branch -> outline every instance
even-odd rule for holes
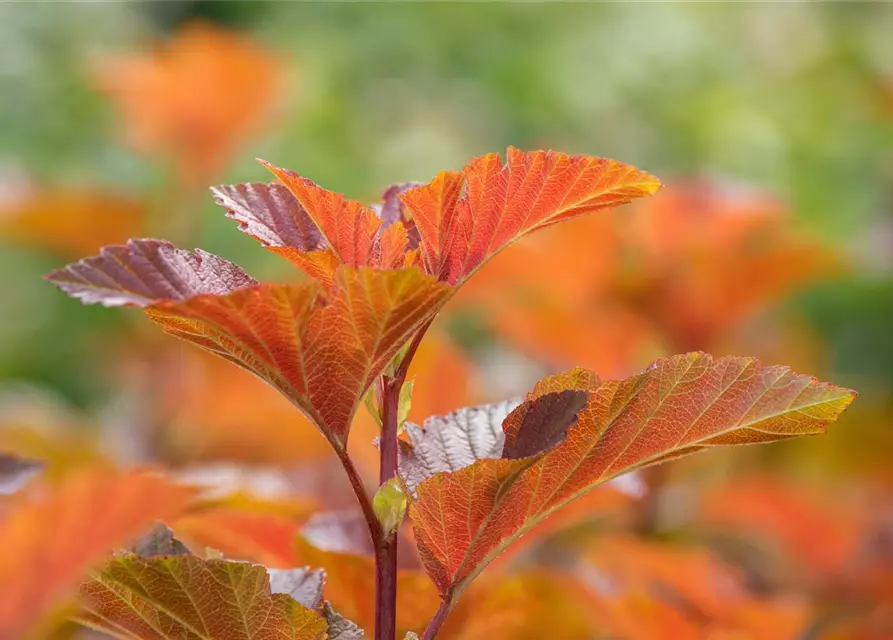
[[[339,459],[349,479],[354,492],[361,508],[368,527],[373,546],[377,548],[382,537],[381,527],[375,514],[371,500],[368,495],[362,480],[357,470],[345,449],[335,447]]]

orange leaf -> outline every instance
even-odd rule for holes
[[[77,256],[97,251],[100,247],[134,235],[144,214],[143,207],[136,201],[118,194],[87,188],[54,188],[25,193],[21,197],[0,201],[0,231],[4,237],[33,246],[50,249],[66,256]]]
[[[701,517],[708,526],[738,535],[752,535],[777,544],[785,557],[799,561],[798,573],[805,571],[820,577],[828,577],[845,568],[846,563],[857,555],[865,519],[845,504],[830,506],[825,491],[817,495],[804,489],[799,491],[780,480],[766,477],[745,479],[710,491],[703,497]]]
[[[86,571],[99,562],[115,547],[123,546],[156,521],[174,517],[184,509],[193,491],[170,483],[157,475],[138,471],[123,473],[104,470],[80,472],[69,476],[64,483],[54,486],[29,487],[21,496],[16,496],[0,525],[0,540],[4,541],[0,554],[0,582],[3,586],[3,596],[0,600],[0,640],[21,640],[73,589]]]
[[[352,418],[364,391],[417,329],[435,313],[449,289],[411,269],[397,271],[353,270],[343,267],[338,270],[332,296],[326,300],[319,285],[313,282],[298,286],[264,285],[238,290],[226,296],[197,296],[181,302],[163,302],[148,308],[147,315],[163,326],[166,332],[194,343],[236,363],[269,382],[304,410],[336,447],[343,448]]]
[[[528,571],[512,577],[482,584],[467,601],[452,613],[444,628],[443,637],[458,640],[489,640],[496,637],[502,640],[539,640],[546,637],[586,640],[593,637],[594,626],[589,599],[580,583],[573,576],[539,570]],[[451,619],[459,618],[458,624]]]
[[[294,172],[263,163],[294,196],[290,200],[279,185],[253,184],[216,188],[217,199],[239,223],[242,229],[326,284],[337,264],[385,269],[416,264],[418,247],[425,272],[453,285],[461,284],[488,258],[527,233],[577,215],[615,206],[655,192],[661,185],[653,176],[613,160],[551,152],[522,152],[510,147],[505,166],[496,153],[474,159],[461,173],[443,172],[426,185],[400,184],[385,190],[382,204],[372,208],[321,187]],[[306,223],[312,219],[324,241]]]
[[[173,155],[177,161],[181,177],[187,182],[199,182],[225,162],[239,144],[263,122],[281,89],[281,75],[278,60],[242,35],[208,24],[195,22],[187,24],[168,42],[162,44],[149,54],[122,56],[105,61],[97,75],[97,85],[115,101],[122,113],[129,142],[140,151]]]
[[[150,373],[162,388],[163,415],[167,417],[159,428],[165,459],[181,464],[202,461],[235,460],[246,463],[285,466],[316,461],[330,455],[330,448],[313,424],[286,399],[263,381],[217,357],[180,343],[167,343],[169,347],[163,350],[159,369]]]
[[[264,163],[282,182],[227,185],[212,188],[216,201],[227,210],[227,216],[238,221],[240,230],[260,241],[265,247],[289,260],[310,276],[329,286],[339,265],[366,266],[384,269],[413,265],[412,251],[418,246],[418,235],[410,221],[403,218],[403,208],[398,197],[410,185],[394,185],[385,191],[382,204],[367,207],[355,201],[347,200],[340,194],[323,189],[294,172]]]
[[[436,473],[419,485],[410,512],[422,561],[445,599],[451,600],[508,544],[561,506],[599,484],[628,471],[692,453],[713,446],[765,442],[821,432],[845,410],[855,396],[854,392],[796,374],[786,367],[765,367],[751,358],[715,358],[698,352],[655,361],[644,373],[622,381],[602,382],[594,373],[580,369],[542,380],[528,396],[527,404],[561,391],[582,390],[592,394],[564,442],[528,465],[513,459],[481,459],[457,471]],[[523,450],[523,412],[515,411],[503,423],[507,450]]]
[[[312,505],[299,503],[289,504],[268,503],[238,497],[196,505],[182,516],[170,522],[170,526],[184,542],[191,546],[210,548],[222,552],[226,558],[256,562],[269,567],[284,568],[296,566],[300,563],[295,553],[294,541],[304,521],[310,516]]]
[[[268,214],[269,207],[243,199],[220,203],[234,211],[230,216],[243,220],[253,220],[278,217],[284,220],[279,227],[285,230],[271,246],[310,275],[326,282],[332,277],[324,270],[342,264],[354,267],[372,267],[380,269],[393,269],[406,265],[406,252],[410,249],[408,232],[403,223],[393,212],[395,195],[389,189],[384,195],[391,200],[378,208],[389,215],[384,219],[373,209],[353,200],[346,199],[342,194],[326,190],[294,172],[262,162],[278,178],[292,197],[288,204],[289,215]],[[301,242],[304,236],[297,233],[296,226],[302,228],[307,220],[312,221],[321,237],[315,243]],[[274,184],[268,187],[282,189]]]
[[[705,633],[728,634],[732,637],[755,637],[788,640],[802,636],[807,622],[805,608],[793,599],[770,600],[755,597],[745,589],[745,575],[726,564],[705,550],[637,540],[629,538],[602,538],[586,556],[600,575],[597,582],[613,585],[605,594],[600,594],[601,599],[619,614],[634,602],[628,598],[615,598],[612,594],[649,594],[654,601],[663,600],[666,606],[698,624]],[[611,632],[620,635],[629,628],[634,616],[624,621],[624,615],[607,618],[615,625]]]
[[[142,640],[166,640],[175,637],[215,640],[323,640],[328,637],[328,623],[318,612],[298,602],[286,592],[277,593],[264,566],[220,560],[204,560],[192,555],[179,555],[148,558],[128,554],[117,557],[81,588],[81,601],[84,612],[78,616],[78,621],[92,628]],[[293,587],[292,581],[284,580],[282,586]]]
[[[612,160],[587,156],[572,156],[552,151],[523,152],[509,147],[505,164],[497,153],[473,159],[461,173],[443,172],[430,183],[405,192],[401,197],[410,210],[421,237],[420,245],[423,263],[428,273],[455,285],[464,281],[490,257],[525,234],[574,216],[620,205],[655,192],[661,185],[656,178],[631,166]],[[460,195],[464,183],[465,193]]]
[[[340,262],[338,258],[332,251],[313,218],[283,183],[250,183],[238,185],[225,185],[211,188],[217,202],[227,210],[227,216],[239,222],[239,229],[262,243],[265,247],[289,260],[306,273],[330,286],[335,272]]]
[[[257,284],[236,265],[205,252],[190,253],[156,240],[132,240],[125,246],[107,247],[96,257],[86,259],[50,274],[47,278],[71,295],[89,303],[145,306],[147,315],[163,326],[166,332],[198,345],[242,367],[271,384],[304,411],[338,450],[344,447],[353,415],[364,391],[410,337],[437,312],[448,296],[451,288],[428,277],[416,269],[388,270],[338,268],[332,290],[326,292],[316,281],[297,285]]]

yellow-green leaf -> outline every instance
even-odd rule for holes
[[[380,486],[373,499],[373,508],[385,534],[389,536],[394,533],[403,521],[407,505],[407,498],[401,486],[399,478],[395,476]]]

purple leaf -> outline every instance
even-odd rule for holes
[[[86,258],[48,274],[45,278],[55,284],[66,293],[86,304],[98,303],[108,307],[119,306],[147,306],[162,300],[182,300],[201,294],[221,295],[258,283],[238,266],[224,259],[201,250],[191,252],[177,248],[167,241],[152,239],[133,239],[122,245],[116,245],[103,248],[98,256]]]
[[[224,185],[210,188],[217,203],[228,210],[226,216],[239,222],[239,229],[269,247],[290,247],[306,252],[320,250],[328,246],[310,215],[287,188],[278,182],[271,183],[250,183],[235,185]]]

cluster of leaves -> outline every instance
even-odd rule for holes
[[[834,481],[816,498],[774,476],[721,484],[693,504],[703,478],[691,469],[729,472],[720,456],[626,475],[641,497],[626,495],[621,484],[593,485],[612,476],[604,457],[623,444],[617,428],[638,424],[630,413],[649,409],[636,390],[594,429],[580,388],[554,389],[521,410],[522,399],[431,418],[488,399],[488,385],[472,382],[470,362],[434,326],[417,346],[400,395],[400,481],[384,484],[371,503],[385,531],[402,519],[405,488],[414,527],[399,527],[397,631],[421,632],[444,599],[451,608],[439,638],[649,638],[758,637],[887,638],[891,633],[890,526],[889,487],[873,478],[862,446],[856,495],[871,488],[871,500],[858,502]],[[118,323],[115,334],[88,329],[104,351],[76,361],[80,379],[111,357],[115,387],[112,408],[72,423],[55,415],[7,416],[7,396],[0,403],[0,476],[0,493],[24,489],[0,502],[1,534],[17,541],[0,558],[7,607],[0,606],[0,636],[44,638],[67,614],[117,637],[264,635],[277,625],[285,636],[320,633],[326,604],[292,591],[293,606],[258,566],[223,561],[221,556],[287,570],[306,565],[325,568],[325,597],[334,609],[367,630],[375,626],[375,554],[362,515],[351,511],[347,486],[329,475],[328,443],[286,397],[222,359],[156,337],[136,324]],[[622,377],[666,351],[766,352],[732,334],[744,321],[797,286],[837,266],[825,250],[793,233],[775,202],[699,182],[670,188],[614,215],[585,216],[544,231],[504,253],[464,284],[450,308],[462,311],[462,298],[483,309],[505,344],[536,358],[552,371],[576,362],[610,377]],[[192,196],[211,181],[279,99],[281,65],[273,55],[236,34],[205,24],[187,24],[153,51],[101,64],[96,84],[123,117],[122,131],[136,150],[173,169],[173,186],[125,196],[101,187],[26,190],[0,203],[0,230],[7,238],[70,258],[128,238],[155,234],[198,245]],[[250,220],[264,205],[248,204],[241,221],[272,251],[317,274],[326,300],[341,261],[313,221],[267,231]],[[143,546],[94,573],[75,608],[70,598],[85,572],[150,525],[149,517],[165,520],[198,556],[184,560],[180,546],[164,547],[162,562]],[[350,426],[350,457],[367,487],[381,461],[369,442],[382,426],[381,378],[364,394],[373,415],[357,410]],[[168,475],[214,485],[214,493],[185,501],[183,488],[156,475],[151,485],[111,469],[126,440],[127,451],[175,465]],[[214,597],[255,601],[241,612],[226,608],[221,626],[203,626],[206,585],[244,579],[249,587],[214,590]],[[374,212],[384,221],[400,218],[410,250],[421,241],[411,214],[399,201],[406,184],[388,190]],[[771,357],[809,370],[820,366],[799,356],[803,333],[783,336]],[[672,512],[654,540],[640,540],[639,515],[658,509]],[[519,421],[545,440],[528,440],[527,459],[505,442]],[[146,514],[128,514],[105,484],[133,488],[130,500],[147,506]],[[195,469],[197,459],[275,466],[275,470]],[[351,164],[343,135],[324,148],[341,171]],[[670,413],[629,443],[630,451],[646,450]],[[85,515],[98,523],[96,552],[73,507],[83,502]],[[248,199],[249,186],[219,189],[224,207]],[[21,518],[49,499],[61,518]],[[401,242],[399,230],[372,241],[372,253]],[[414,256],[401,263],[396,251],[393,267],[416,265],[449,282]],[[229,472],[253,486],[227,495]],[[606,405],[616,383],[591,383]],[[270,199],[291,197],[281,181],[267,187]],[[835,462],[848,457],[839,434],[830,448]],[[66,314],[66,346],[79,343],[71,329],[73,314]],[[97,503],[113,507],[120,519],[102,519]],[[581,463],[563,486],[564,460]],[[865,370],[849,338],[840,347]],[[294,484],[271,498],[269,481]],[[522,516],[515,510],[526,494],[535,504]],[[134,571],[165,587],[159,591],[133,578]],[[38,470],[20,457],[41,459],[40,480],[28,482]],[[93,474],[96,490],[71,490]],[[290,628],[272,599],[294,614]],[[883,450],[854,428],[849,436]],[[449,489],[469,492],[464,502],[450,497]],[[779,339],[760,325],[758,340]],[[807,202],[823,200],[810,183]],[[196,586],[183,575],[186,568],[203,582]],[[258,631],[259,614],[275,621]],[[633,386],[653,389],[643,374]],[[59,539],[59,522],[74,535]],[[570,439],[591,438],[572,451]],[[43,568],[40,585],[28,573]],[[151,629],[133,616],[149,616]],[[384,374],[398,373],[398,360]]]
[[[410,363],[430,323],[459,287],[498,251],[528,233],[566,219],[611,207],[654,192],[660,184],[652,176],[616,161],[551,152],[523,152],[510,148],[504,162],[496,153],[475,159],[460,172],[445,172],[423,185],[398,185],[386,190],[382,203],[371,208],[320,187],[293,172],[269,166],[277,181],[215,188],[215,196],[240,228],[311,276],[300,284],[259,283],[234,263],[200,250],[190,253],[161,240],[132,240],[52,273],[48,279],[86,303],[139,307],[167,332],[231,361],[270,384],[302,411],[330,443],[354,483],[374,553],[393,547],[406,501],[420,558],[441,602],[437,612],[427,610],[407,624],[384,621],[375,627],[417,631],[434,612],[425,637],[434,637],[476,576],[514,541],[572,501],[623,473],[715,446],[765,442],[820,432],[853,401],[850,391],[749,359],[691,353],[655,361],[644,373],[621,381],[603,381],[595,372],[579,368],[541,380],[524,399],[471,408],[403,426],[404,437],[397,437],[397,401]],[[320,573],[272,574],[251,565],[187,555],[170,541],[161,556],[127,555],[116,558],[81,589],[79,621],[126,637],[163,638],[192,633],[198,637],[356,637],[359,631],[322,602]],[[371,408],[381,419],[382,488],[370,501],[346,448],[354,415],[370,386],[377,392]],[[349,539],[342,548],[322,553],[303,543],[290,553],[266,556],[282,562],[298,559],[319,564],[349,584],[371,576],[371,562],[349,560],[342,552],[363,546],[363,536],[345,532],[345,519],[335,517],[323,537]],[[199,539],[215,530],[194,513],[182,528]],[[182,516],[139,508],[139,525]],[[416,575],[393,574],[393,588],[417,589]],[[117,538],[96,542],[105,547],[119,545],[135,531],[123,527]],[[63,586],[99,557],[84,555]],[[467,621],[461,638],[484,632],[479,623]],[[375,609],[396,617],[411,606],[402,598],[397,610]],[[362,606],[342,609],[369,624]],[[303,528],[307,540],[322,526],[318,519]],[[11,515],[5,524],[27,530]],[[203,516],[227,517],[218,507]],[[210,606],[216,612],[213,621],[201,614]],[[389,570],[376,562],[376,575]]]

